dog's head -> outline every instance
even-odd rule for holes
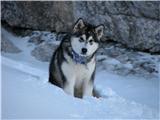
[[[80,18],[75,24],[73,30],[73,36],[71,38],[71,44],[72,48],[78,55],[83,56],[85,57],[90,56],[95,53],[99,46],[99,42],[103,34],[104,28],[104,26],[102,25],[94,26],[90,24],[85,23],[83,20],[83,19]]]

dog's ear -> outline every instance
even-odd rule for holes
[[[104,25],[98,25],[95,29],[96,37],[97,35],[98,40],[100,40],[103,35],[104,29]]]
[[[85,24],[82,18],[79,18],[75,24],[73,30],[73,32],[77,32],[86,26],[85,25]]]

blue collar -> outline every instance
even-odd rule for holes
[[[77,65],[77,63],[82,64],[84,64],[84,66],[87,62],[87,58],[83,56],[78,55],[73,49],[72,51],[73,59],[76,63]]]

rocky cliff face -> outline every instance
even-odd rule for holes
[[[41,30],[48,30],[65,31],[69,30],[69,29],[73,22],[73,11],[72,9],[73,7],[71,2],[58,2],[32,1],[19,1],[21,2],[16,1],[4,2],[3,0],[1,9],[2,13],[2,20],[7,22],[9,25],[17,27],[27,28]]]
[[[99,1],[101,2],[95,1],[88,1],[79,2],[81,1],[73,2],[32,2],[4,2],[3,0],[1,9],[2,11],[2,20],[7,22],[11,26],[34,29],[45,30],[52,30],[65,32],[71,30],[74,22],[80,17],[89,22],[96,25],[101,24],[105,24],[105,36],[111,40],[116,41],[125,45],[130,48],[155,53],[160,53],[160,1],[149,2],[133,1],[135,2],[123,1],[116,2],[114,1]]]

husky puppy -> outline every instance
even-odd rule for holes
[[[57,86],[62,88],[66,93],[76,97],[92,96],[93,94],[94,81],[96,65],[96,58],[95,54],[99,47],[99,43],[102,36],[103,35],[104,27],[103,25],[94,26],[85,22],[81,19],[82,18],[78,19],[73,28],[72,32],[64,37],[56,51],[54,53],[50,63],[49,70],[49,82]]]

